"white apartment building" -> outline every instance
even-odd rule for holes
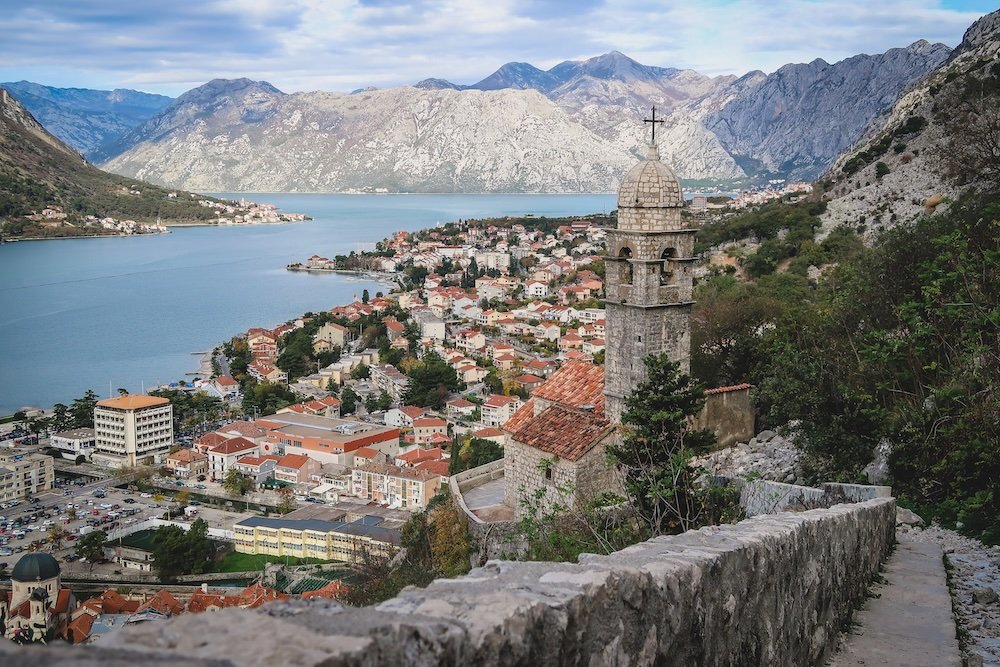
[[[95,450],[91,458],[95,464],[115,468],[151,463],[157,464],[162,463],[173,444],[173,409],[168,399],[144,395],[128,395],[100,401],[95,409]]]

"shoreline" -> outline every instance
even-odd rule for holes
[[[65,240],[80,239],[111,238],[125,238],[149,236],[158,236],[172,233],[169,230],[164,231],[150,232],[135,234],[98,234],[76,235],[60,236],[11,238],[2,240],[2,244],[30,241]]]

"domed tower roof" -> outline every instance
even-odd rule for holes
[[[621,182],[618,195],[618,207],[662,207],[679,208],[683,206],[683,196],[679,180],[671,168],[660,160],[657,147],[650,144],[645,159],[632,168]]]
[[[21,557],[16,564],[11,574],[11,580],[19,582],[36,582],[51,579],[59,576],[60,572],[59,564],[54,557],[46,553],[30,553]]]

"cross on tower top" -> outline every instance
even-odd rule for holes
[[[665,123],[664,119],[656,119],[656,109],[653,105],[650,119],[644,119],[643,122],[651,124],[652,133],[651,144],[655,146],[655,128],[657,123]]]

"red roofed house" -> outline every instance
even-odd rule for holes
[[[529,394],[536,388],[545,382],[545,379],[531,374],[523,374],[516,377],[514,381],[522,386]]]
[[[318,474],[322,465],[317,460],[301,454],[287,454],[278,460],[275,470],[275,479],[293,484],[301,484],[309,481],[311,475]]]
[[[256,455],[258,451],[258,444],[244,437],[235,437],[226,440],[222,443],[208,450],[210,478],[215,481],[222,481],[228,469],[234,465],[239,458],[250,455]]]
[[[208,455],[193,449],[182,448],[176,452],[167,456],[166,461],[166,467],[173,471],[174,476],[180,479],[185,479],[197,477],[199,475],[207,473],[208,467]]]
[[[510,419],[517,410],[521,407],[522,403],[520,398],[516,396],[507,396],[498,394],[494,394],[489,397],[481,407],[482,423],[488,426],[498,427]]]
[[[474,431],[472,434],[473,437],[485,440],[489,440],[501,445],[506,445],[506,435],[504,431],[495,427],[487,427]]]
[[[396,456],[395,461],[395,465],[402,467],[415,467],[421,463],[428,461],[442,460],[445,456],[445,451],[437,447],[429,449],[425,449],[418,447]]]
[[[413,420],[413,434],[414,442],[419,445],[424,444],[429,444],[432,438],[435,434],[444,435],[447,441],[448,424],[445,420],[434,417],[421,417]]]
[[[448,416],[456,419],[459,418],[472,416],[475,412],[477,405],[465,399],[459,398],[447,402],[446,406],[447,408]]]
[[[504,468],[506,505],[513,508],[517,518],[524,510],[521,499],[535,497],[537,489],[545,489],[537,500],[543,511],[558,504],[570,508],[603,492],[617,489],[618,482],[606,459],[604,447],[614,433],[613,425],[604,413],[604,368],[581,362],[569,362],[535,390],[532,397],[503,427],[511,437],[505,447]]]

